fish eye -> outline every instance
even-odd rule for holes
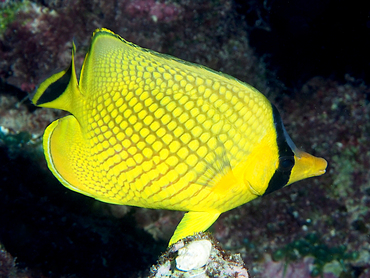
[[[284,156],[286,157],[280,157],[279,160],[279,170],[282,171],[290,171],[294,165],[295,163],[294,158],[292,157],[288,157]]]

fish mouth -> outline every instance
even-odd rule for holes
[[[326,173],[326,169],[328,164],[326,160],[322,158],[316,158],[315,162],[318,175],[322,175],[322,174]]]
[[[322,175],[326,173],[326,169],[322,170],[320,170],[316,173],[319,175]]]

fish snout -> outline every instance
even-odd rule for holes
[[[289,182],[288,184],[290,184],[300,180],[305,179],[310,177],[319,176],[325,173],[327,166],[327,162],[324,158],[316,157],[307,153],[302,151],[298,151],[294,156],[295,164],[292,170]]]

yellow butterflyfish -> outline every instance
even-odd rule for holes
[[[71,64],[69,68],[53,75],[40,84],[32,100],[38,106],[66,110],[72,114],[53,122],[46,128],[43,138],[44,152],[49,168],[61,183],[68,188],[107,203],[135,206],[147,208],[187,211],[170,240],[170,245],[185,237],[205,230],[216,221],[220,214],[299,180],[325,173],[327,162],[297,149],[285,129],[277,109],[256,89],[230,76],[134,45],[109,30],[102,28],[94,32],[89,50],[83,64],[79,81],[76,76],[74,60],[75,48],[73,44]]]

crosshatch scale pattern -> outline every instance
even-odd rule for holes
[[[225,207],[233,207],[245,202],[242,195],[222,193],[222,198],[215,198],[214,194],[221,194],[213,190],[211,185],[217,183],[224,173],[243,161],[266,133],[262,127],[271,126],[271,104],[253,88],[230,77],[217,74],[205,68],[147,51],[127,43],[121,43],[121,47],[99,52],[89,49],[94,55],[87,58],[87,65],[94,68],[91,76],[81,76],[82,83],[89,83],[89,92],[85,93],[82,85],[83,103],[75,104],[87,106],[83,115],[76,115],[85,136],[83,144],[87,146],[83,151],[73,152],[77,157],[71,160],[77,176],[92,196],[106,195],[105,201],[152,208],[201,211],[207,208],[223,211]],[[222,203],[218,203],[218,199],[222,199]]]

